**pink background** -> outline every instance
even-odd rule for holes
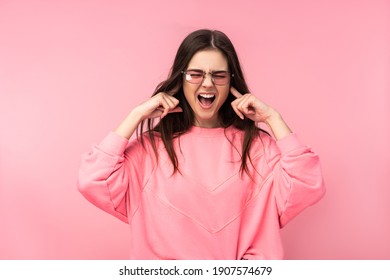
[[[80,156],[117,125],[130,109],[150,96],[158,82],[166,77],[179,44],[188,33],[199,28],[221,29],[231,38],[239,54],[251,91],[268,103],[279,109],[289,124],[321,156],[328,193],[323,200],[300,215],[282,231],[287,259],[390,259],[390,1],[370,0],[342,1],[330,0],[236,1],[102,1],[41,1],[1,0],[0,6],[0,259],[127,259],[128,241],[128,226],[89,204],[77,191],[76,182]]]

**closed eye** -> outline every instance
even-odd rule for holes
[[[213,74],[213,77],[216,78],[225,78],[228,76],[223,74],[219,74],[217,75],[218,74]]]

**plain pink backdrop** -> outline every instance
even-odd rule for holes
[[[279,110],[291,126],[321,157],[328,192],[323,200],[300,215],[282,231],[287,259],[390,259],[390,1],[373,0],[339,1],[320,0],[240,1],[102,1],[44,1],[0,0],[0,259],[126,259],[128,254],[128,226],[89,204],[78,192],[76,186],[80,156],[118,124],[130,109],[151,95],[156,85],[167,76],[178,45],[189,32],[201,28],[220,29],[228,35],[235,45],[252,92]]]

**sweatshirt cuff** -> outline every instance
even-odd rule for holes
[[[129,140],[119,135],[112,131],[97,145],[99,149],[109,154],[116,155],[120,156],[123,155],[126,148],[128,144]]]
[[[281,154],[285,154],[297,149],[298,149],[304,146],[304,144],[300,141],[298,137],[295,133],[292,133],[288,135],[277,141],[276,142],[280,150]]]

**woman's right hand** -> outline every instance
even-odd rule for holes
[[[169,113],[182,112],[182,108],[178,106],[179,100],[174,97],[170,94],[164,92],[160,92],[133,109],[133,112],[137,113],[140,117],[141,121],[147,119],[155,118],[159,117],[161,118],[165,117]]]
[[[144,102],[133,109],[125,119],[120,123],[118,127],[114,130],[117,134],[129,139],[136,129],[141,122],[146,119],[156,118],[158,117],[163,118],[169,113],[182,112],[182,108],[178,106],[179,100],[172,96],[174,95],[163,92],[160,92]]]

